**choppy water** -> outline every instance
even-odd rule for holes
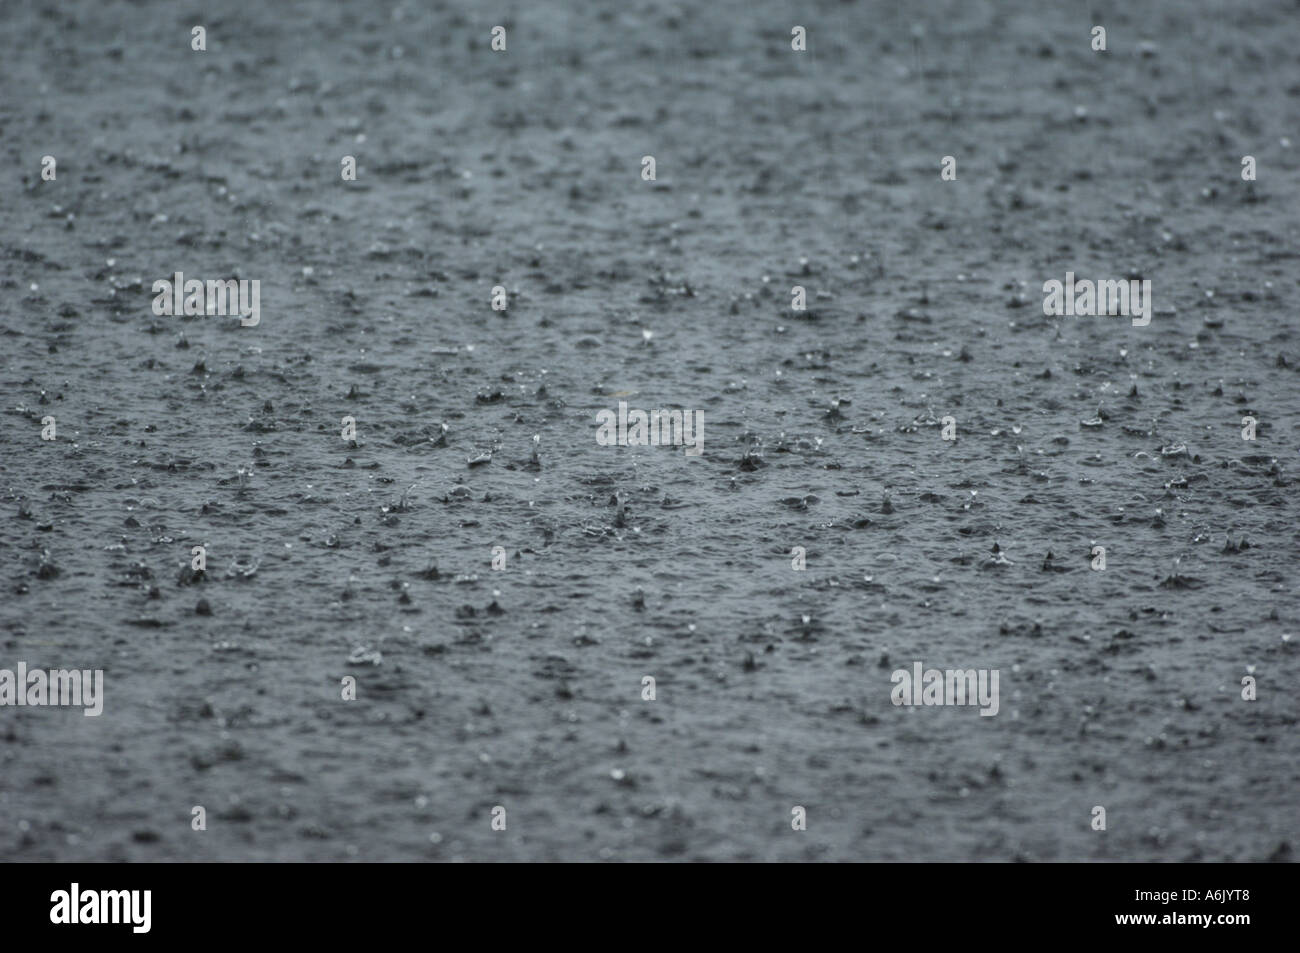
[[[817,4],[805,10],[726,0],[699,11],[653,3],[612,13],[593,3],[532,3],[510,22],[507,54],[487,51],[491,17],[465,5],[242,4],[210,23],[207,53],[189,51],[189,20],[167,5],[62,4],[57,13],[7,9],[0,34],[5,228],[1,245],[1,664],[105,669],[105,712],[0,708],[0,857],[15,860],[365,859],[1292,860],[1297,843],[1297,400],[1295,138],[1298,21],[1280,1],[1237,13],[1185,2],[1108,14],[1110,53],[1089,51],[1087,22],[1025,4]],[[1045,318],[1039,288],[1065,275],[1151,278],[1157,313],[1145,329],[1120,318]],[[173,274],[260,280],[262,322],[152,315],[150,286]],[[913,665],[1000,670],[1001,711],[892,706],[890,672]],[[706,452],[598,446],[594,414],[618,404],[700,410]],[[808,26],[809,52],[789,51],[792,23]],[[343,154],[358,157],[358,181],[339,181]],[[209,552],[202,578],[187,570],[196,544]],[[1258,157],[1259,181],[1240,181],[1244,154]],[[44,153],[58,157],[57,181],[39,181]],[[807,287],[809,311],[789,310],[794,284]],[[488,307],[496,284],[510,292],[504,315]],[[957,157],[957,180],[939,180],[941,156]],[[207,808],[208,831],[191,831],[191,806]],[[1108,831],[1090,830],[1093,806],[1106,806]],[[57,418],[58,440],[40,441],[43,416]],[[355,446],[339,438],[343,416],[356,418]],[[639,179],[646,154],[657,157],[657,182]],[[1244,675],[1258,679],[1258,700],[1240,700]],[[508,809],[507,831],[490,830],[494,805]],[[1240,438],[1245,414],[1260,420],[1255,442]],[[794,805],[807,808],[808,830],[790,830]]]

